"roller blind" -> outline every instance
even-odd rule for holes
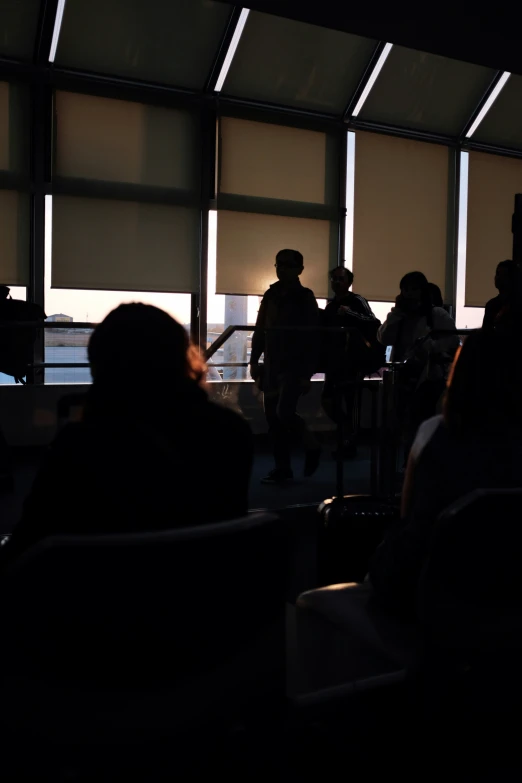
[[[200,223],[199,124],[197,116],[187,111],[59,91],[55,96],[56,128],[53,185],[53,251],[52,286],[65,288],[170,292],[194,292],[199,290],[199,239]]]
[[[0,171],[6,171],[23,175],[28,172],[29,164],[29,110],[28,91],[25,86],[10,84],[6,82],[0,82]]]
[[[511,258],[513,243],[511,225],[515,193],[522,193],[522,161],[512,158],[475,152],[469,152],[468,207],[467,230],[465,305],[470,306],[484,306],[489,299],[497,294],[493,281],[497,264],[502,260]]]
[[[196,150],[197,138],[195,123],[191,113],[132,102],[66,92],[57,92],[55,98],[57,133],[55,172],[58,176],[133,184],[195,191],[198,187],[197,156]]]
[[[444,290],[447,242],[448,149],[443,146],[357,131],[355,145],[355,182],[353,263],[355,278],[354,289],[368,299],[379,301],[393,301],[398,294],[400,278],[409,271],[418,270]]]
[[[0,284],[19,286],[27,286],[29,281],[29,198],[27,194],[6,190],[0,190]]]
[[[261,295],[276,278],[274,266],[276,253],[283,248],[296,249],[303,254],[305,262],[303,284],[313,289],[317,297],[326,297],[328,289],[328,270],[337,260],[339,211],[336,205],[339,191],[339,137],[324,132],[228,117],[222,117],[220,125],[220,172],[218,192],[217,293]]]
[[[311,288],[319,299],[328,296],[328,270],[335,257],[337,245],[337,226],[329,221],[229,211],[218,211],[217,230],[217,270],[216,293],[263,295],[271,283],[277,280],[275,272],[275,257],[278,251],[284,248],[298,249],[303,255],[305,268],[301,280],[304,286]]]
[[[326,133],[227,117],[222,117],[221,122],[220,193],[320,204],[332,204],[335,200],[335,174],[332,170],[336,163]]]
[[[198,291],[198,256],[200,217],[198,209],[168,205],[88,198],[61,195],[53,197],[52,287],[116,290],[167,292]]]

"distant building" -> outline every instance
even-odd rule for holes
[[[45,319],[50,322],[73,322],[73,317],[63,314],[54,314],[50,316]]]

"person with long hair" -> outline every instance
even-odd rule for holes
[[[410,453],[402,495],[401,524],[390,533],[374,555],[370,575],[377,594],[385,601],[404,608],[412,609],[419,576],[428,551],[432,526],[440,513],[454,501],[476,489],[522,487],[522,347],[519,337],[482,330],[469,336],[459,351],[449,378],[442,414],[425,421],[420,427]]]
[[[185,328],[162,310],[139,303],[122,305],[110,313],[93,333],[88,349],[93,381],[85,402],[82,422],[67,425],[55,440],[27,498],[21,518],[2,554],[11,556],[35,541],[50,534],[109,533],[158,530],[201,524],[242,516],[248,510],[248,488],[253,454],[252,437],[248,424],[234,412],[209,401],[204,386],[205,364],[198,350],[190,344]]]
[[[460,341],[456,335],[436,335],[437,331],[455,331],[455,321],[442,307],[434,306],[429,282],[423,273],[416,271],[407,274],[400,280],[400,293],[397,297],[395,305],[378,331],[378,339],[384,346],[392,346],[391,361],[403,363],[397,387],[397,413],[403,437],[406,458],[417,429],[421,422],[435,414],[438,403],[443,392],[450,365]],[[434,337],[429,336],[434,331]]]

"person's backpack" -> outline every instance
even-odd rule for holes
[[[24,383],[23,378],[27,375],[28,367],[32,360],[34,343],[40,330],[30,327],[11,327],[5,324],[12,322],[33,322],[45,320],[45,312],[39,305],[20,300],[5,298],[0,301],[0,372],[12,376],[16,383]]]

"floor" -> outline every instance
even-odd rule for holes
[[[332,456],[332,444],[324,443],[321,462],[315,475],[307,479],[302,478],[303,454],[296,453],[294,461],[294,480],[283,486],[269,486],[261,484],[261,478],[267,474],[273,466],[271,454],[266,444],[258,444],[253,468],[250,492],[250,506],[252,510],[263,509],[280,509],[289,506],[318,504],[335,493],[336,464]],[[42,452],[21,451],[14,455],[15,469],[15,492],[0,495],[0,535],[9,533],[20,517],[24,500],[30,489],[40,462],[43,456]],[[370,459],[370,447],[364,444],[360,447],[358,459],[344,462],[345,473],[345,494],[369,493]]]

